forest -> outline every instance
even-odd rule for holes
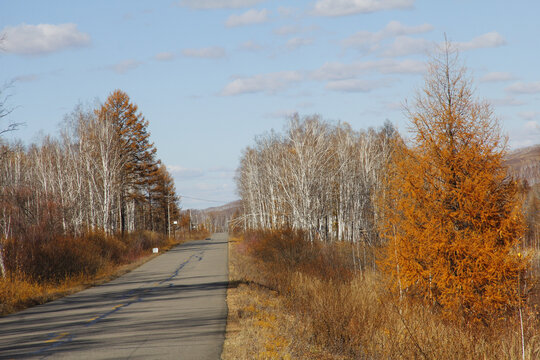
[[[115,89],[103,103],[92,106],[77,105],[61,124],[58,136],[45,136],[38,142],[25,146],[20,143],[2,143],[0,161],[0,235],[0,280],[2,284],[0,291],[1,313],[7,313],[29,304],[43,302],[54,296],[55,290],[90,281],[97,276],[112,273],[117,266],[129,263],[149,253],[153,247],[171,246],[176,240],[171,235],[189,236],[192,231],[175,231],[190,225],[190,220],[180,215],[180,200],[176,192],[174,182],[166,167],[156,156],[156,149],[150,138],[148,122],[126,93]],[[3,102],[3,116],[8,115],[8,110]]]
[[[231,277],[239,286],[229,293],[235,305],[230,310],[229,322],[241,330],[226,341],[225,358],[246,358],[263,352],[265,358],[386,358],[466,359],[474,358],[537,359],[540,355],[540,313],[538,211],[538,186],[519,176],[535,167],[527,166],[518,174],[509,167],[507,141],[489,104],[475,96],[470,75],[448,42],[445,49],[431,59],[423,86],[405,109],[411,131],[406,138],[388,122],[379,128],[357,131],[345,123],[330,123],[318,116],[293,116],[281,132],[270,132],[255,138],[255,144],[244,150],[237,173],[237,185],[243,209],[232,223],[236,237],[231,246]],[[244,349],[241,343],[257,344]]]

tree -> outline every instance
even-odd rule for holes
[[[170,235],[171,223],[171,219],[178,219],[179,215],[178,197],[175,190],[174,180],[164,165],[160,164],[156,171],[152,176],[150,190],[148,195],[149,199],[149,210],[150,222],[152,230],[158,230],[165,234]]]
[[[147,130],[148,123],[139,111],[137,105],[131,103],[128,95],[120,90],[115,90],[107,99],[105,103],[97,113],[101,120],[113,124],[121,151],[122,166],[120,178],[120,227],[123,235],[130,223],[129,228],[134,229],[135,215],[135,202],[140,202],[144,200],[144,193],[148,190],[150,175],[156,170],[155,149],[153,144],[149,140],[150,135]],[[128,215],[128,204],[131,210]]]
[[[513,309],[520,300],[518,281],[528,263],[516,250],[524,231],[523,219],[516,183],[508,175],[502,162],[506,145],[489,105],[474,98],[470,80],[448,42],[440,55],[431,61],[423,89],[417,94],[415,106],[408,110],[413,138],[411,148],[402,143],[396,145],[402,149],[394,152],[394,160],[390,168],[390,185],[383,201],[386,205],[381,224],[382,233],[388,239],[383,266],[391,275],[401,292],[422,297],[441,307],[446,315],[463,314],[466,319],[486,320],[493,313],[504,313]]]

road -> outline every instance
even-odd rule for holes
[[[46,304],[34,307],[0,319],[0,359],[35,359],[219,359],[222,351],[227,316],[226,293],[228,281],[227,258],[227,234],[214,234],[211,240],[203,240],[182,244],[155,258],[129,273],[110,282]]]

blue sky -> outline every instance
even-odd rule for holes
[[[430,51],[447,36],[458,48],[473,77],[477,96],[490,101],[513,148],[540,143],[540,21],[540,1],[516,1],[326,0],[297,1],[225,0],[186,0],[148,1],[118,0],[78,1],[0,0],[0,33],[4,36],[0,56],[0,84],[14,81],[9,90],[8,104],[15,109],[2,123],[19,122],[26,124],[17,131],[3,136],[9,140],[36,141],[44,134],[56,134],[63,118],[79,103],[102,101],[116,88],[127,92],[149,122],[151,136],[160,157],[173,175],[184,208],[205,208],[236,199],[234,175],[242,149],[253,143],[254,137],[272,129],[281,130],[288,115],[298,111],[301,115],[319,114],[326,120],[348,122],[356,129],[380,126],[388,118],[405,135],[408,126],[401,106],[422,85],[424,66]]]

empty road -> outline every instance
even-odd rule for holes
[[[227,315],[226,292],[228,282],[227,259],[227,234],[216,234],[210,239],[183,244],[155,258],[133,271],[113,281],[46,304],[34,307],[0,319],[0,359],[40,358],[57,359],[219,359],[223,345]]]

